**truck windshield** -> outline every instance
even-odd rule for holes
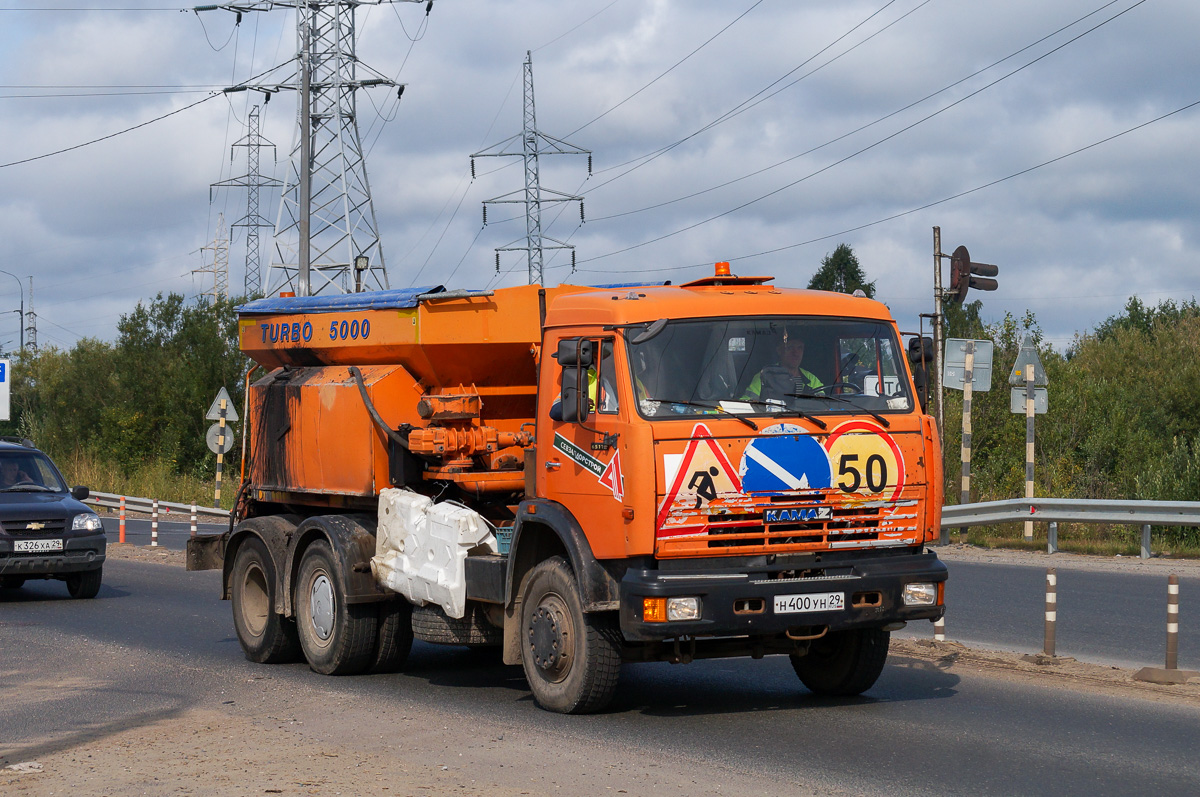
[[[910,412],[913,407],[909,378],[901,359],[901,349],[891,324],[873,320],[802,317],[741,317],[671,321],[660,333],[639,344],[627,343],[640,414],[651,419],[701,414],[869,413]],[[631,328],[626,340],[633,341],[639,330]]]

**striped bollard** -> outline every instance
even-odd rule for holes
[[[1166,655],[1165,667],[1169,670],[1175,670],[1178,666],[1178,651],[1179,583],[1178,576],[1170,573],[1168,581],[1167,632]]]
[[[1179,592],[1179,583],[1177,574],[1169,574],[1168,582],[1166,668],[1145,667],[1134,674],[1134,680],[1162,684],[1181,684],[1188,683],[1190,679],[1200,678],[1200,672],[1191,670],[1178,670]]]
[[[935,620],[934,629],[934,640],[937,642],[945,642],[945,621],[944,616]]]
[[[197,534],[197,506],[193,503],[191,506],[191,514],[190,519],[191,523],[190,528],[190,536],[195,537]]]
[[[126,500],[125,496],[120,496],[119,538],[119,543],[124,544],[126,541]]]
[[[1043,655],[1055,657],[1056,640],[1057,602],[1056,572],[1055,568],[1048,568],[1046,576],[1045,623],[1044,646]]]
[[[151,546],[156,548],[158,545],[158,528],[159,506],[157,499],[153,499],[152,505]]]

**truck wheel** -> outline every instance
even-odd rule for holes
[[[230,575],[230,587],[232,610],[237,637],[247,659],[252,662],[273,664],[295,661],[300,655],[299,643],[295,622],[274,611],[276,576],[274,564],[263,542],[256,537],[248,537],[238,548]]]
[[[490,623],[487,619],[483,607],[476,603],[468,602],[463,618],[450,618],[440,606],[431,604],[414,607],[412,618],[414,635],[420,640],[436,644],[478,646],[497,646],[503,643],[503,631]]]
[[[371,604],[346,604],[344,590],[330,546],[325,540],[316,540],[305,550],[299,571],[294,601],[301,646],[311,669],[325,675],[344,675],[361,673],[372,665],[375,656],[378,628],[377,607]]]
[[[373,661],[369,668],[370,673],[389,673],[398,671],[403,667],[411,648],[413,640],[413,607],[406,599],[399,599],[377,603],[378,638]]]
[[[584,614],[574,574],[563,557],[554,557],[537,564],[528,576],[523,594],[521,625],[521,662],[535,701],[543,709],[560,713],[587,713],[599,710],[609,703],[616,691],[621,660],[619,632],[611,616]]]
[[[795,672],[806,687],[818,695],[833,696],[851,696],[860,694],[870,688],[881,674],[888,652],[890,633],[879,629],[855,629],[831,633],[813,642],[807,655],[791,657]]]
[[[91,599],[97,595],[102,582],[102,567],[92,570],[72,573],[66,576],[66,586],[71,597],[77,599]]]

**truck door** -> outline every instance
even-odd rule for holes
[[[613,337],[587,337],[592,341],[593,363],[586,372],[586,399],[591,409],[583,422],[562,422],[561,406],[563,369],[553,356],[542,357],[541,384],[549,386],[540,402],[537,443],[538,465],[538,495],[559,502],[571,511],[587,535],[597,558],[608,558],[626,555],[622,513],[629,474],[625,472],[629,422],[633,398],[628,387],[628,370],[624,363],[623,354]],[[560,334],[546,338],[546,352],[557,352],[560,340],[577,337]]]

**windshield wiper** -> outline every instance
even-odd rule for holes
[[[871,410],[867,409],[852,401],[841,396],[811,393],[788,393],[788,397],[813,399],[834,401],[851,406],[874,417],[884,428],[890,428],[890,423],[886,418]]]
[[[759,429],[758,425],[751,420],[736,413],[731,412],[717,403],[703,402],[684,400],[654,399],[663,403],[674,404],[678,404],[709,409],[714,409],[724,414],[734,418],[756,431]]]
[[[782,414],[794,414],[799,416],[804,419],[809,421],[823,430],[827,429],[828,424],[816,416],[798,409],[789,409],[783,406],[782,403],[775,403],[758,399],[738,399],[739,402],[773,408],[773,411],[778,411]]]
[[[54,490],[43,485],[31,484],[19,484],[0,489],[0,491],[6,492],[27,491],[37,491],[54,492]]]

